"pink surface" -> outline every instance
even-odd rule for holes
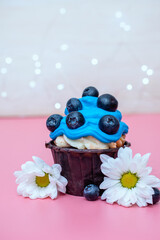
[[[35,239],[41,240],[51,239],[60,240],[64,239],[71,240],[90,239],[94,240],[101,239],[108,239],[112,240],[117,239],[129,240],[146,238],[144,240],[159,239],[159,226],[160,204],[144,208],[139,208],[135,206],[131,208],[126,208],[116,205],[109,205],[104,201],[99,200],[95,202],[88,202],[82,197],[76,197],[68,195],[61,195],[55,200],[48,199],[40,200],[31,200],[17,195],[16,189],[15,178],[13,172],[20,169],[21,164],[31,159],[32,155],[38,156],[45,160],[49,165],[53,164],[50,150],[44,148],[44,142],[49,140],[47,129],[45,127],[45,118],[36,118],[32,119],[0,119],[0,143],[1,149],[0,153],[1,165],[0,184],[1,182],[0,227],[0,240],[20,239],[24,240]],[[131,115],[129,116],[124,116],[123,120],[131,127],[127,138],[132,144],[133,154],[139,152],[143,154],[148,152],[152,152],[149,165],[153,167],[153,174],[160,178],[159,149],[160,115]]]

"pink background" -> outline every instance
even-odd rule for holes
[[[75,240],[90,239],[94,240],[99,239],[119,239],[128,240],[145,238],[145,240],[159,239],[159,226],[160,206],[159,204],[145,208],[139,208],[136,206],[128,209],[117,205],[108,205],[103,201],[99,200],[95,202],[88,202],[82,197],[76,197],[68,195],[61,195],[55,200],[48,199],[40,200],[31,200],[17,195],[16,189],[15,178],[13,172],[20,169],[21,164],[31,160],[32,155],[39,156],[51,165],[53,162],[50,150],[44,148],[45,141],[49,141],[48,132],[45,126],[46,118],[32,118],[22,119],[0,119],[0,143],[1,149],[0,153],[1,165],[0,184],[1,182],[0,213],[0,240],[21,239],[25,240],[34,239],[42,240],[51,239],[59,240],[66,239],[73,239]],[[159,150],[160,114],[158,115],[127,115],[122,119],[131,127],[127,139],[131,141],[134,154],[138,152],[144,154],[148,152],[152,153],[150,158],[149,165],[153,167],[153,174],[160,178]]]

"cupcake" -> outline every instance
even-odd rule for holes
[[[53,157],[55,163],[59,163],[62,168],[62,175],[68,180],[67,193],[72,195],[81,196],[83,195],[83,191],[86,186],[90,184],[100,185],[104,177],[100,169],[101,162],[99,156],[101,154],[106,154],[112,157],[116,158],[119,147],[131,146],[126,140],[126,135],[128,132],[128,127],[125,123],[121,121],[122,115],[118,109],[118,102],[115,97],[109,94],[104,94],[100,96],[98,90],[93,87],[88,87],[83,91],[82,98],[72,98],[67,101],[65,112],[65,117],[58,114],[54,114],[49,117],[46,122],[46,126],[50,132],[50,137],[52,140],[48,143],[46,143],[46,147],[51,149]]]

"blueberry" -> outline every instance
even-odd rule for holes
[[[115,97],[109,94],[104,94],[100,96],[97,101],[97,105],[98,107],[103,109],[109,111],[113,112],[116,111],[116,110],[118,106],[118,102]]]
[[[158,188],[153,188],[154,192],[153,196],[152,194],[153,204],[157,204],[155,203],[159,202],[160,198],[160,192]]]
[[[110,135],[114,134],[118,131],[119,127],[119,123],[118,119],[111,115],[106,115],[102,117],[99,122],[99,128],[104,132]]]
[[[91,184],[87,185],[84,189],[83,194],[86,199],[90,201],[94,201],[98,199],[99,195],[99,190],[98,186],[97,186],[93,184]]]
[[[72,99],[69,99],[66,105],[67,109],[69,113],[73,111],[77,111],[82,109],[82,105],[79,99],[75,98],[70,98]]]
[[[66,123],[68,127],[68,128],[73,129],[75,129],[81,127],[85,122],[85,120],[83,116],[80,112],[76,111],[69,113],[66,118]]]
[[[58,114],[53,114],[55,115],[52,115],[48,118],[46,122],[46,127],[47,125],[48,130],[52,132],[56,130],[54,129],[57,129],[58,128],[63,117],[62,116]]]
[[[82,94],[82,97],[87,96],[91,96],[98,97],[99,93],[97,89],[94,87],[90,86],[90,87],[85,88]]]

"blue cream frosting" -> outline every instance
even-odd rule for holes
[[[99,140],[100,141],[106,143],[112,142],[116,142],[123,134],[127,134],[128,132],[128,127],[125,123],[121,121],[122,117],[121,111],[117,110],[114,112],[110,112],[97,107],[97,103],[98,97],[87,96],[79,99],[82,105],[82,110],[79,110],[83,115],[85,119],[85,124],[82,126],[76,129],[69,129],[66,124],[66,117],[65,115],[61,121],[60,125],[55,131],[50,133],[50,137],[54,140],[55,138],[64,134],[65,135],[69,138],[73,140],[78,139],[82,137],[92,136]],[[118,132],[112,135],[107,134],[100,130],[99,125],[98,127],[99,120],[105,115],[111,115],[115,117],[119,120],[120,126]],[[67,107],[64,112],[66,116],[68,113]]]

